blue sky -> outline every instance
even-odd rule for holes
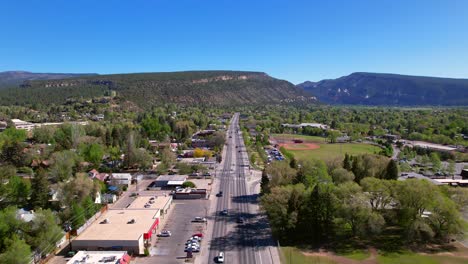
[[[369,0],[317,1],[271,0],[265,1],[243,0],[42,0],[0,0],[0,23],[2,27],[0,38],[0,71],[13,70],[25,70],[37,72],[76,72],[117,73],[220,69],[264,71],[272,76],[288,80],[294,83],[310,80],[314,81],[342,76],[358,71],[381,72],[463,78],[468,78],[468,1],[462,0]]]

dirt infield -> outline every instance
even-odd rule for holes
[[[311,143],[280,143],[279,145],[280,147],[284,147],[287,150],[312,150],[320,148],[321,147],[317,144]]]

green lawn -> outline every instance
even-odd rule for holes
[[[459,257],[447,256],[428,255],[424,255],[408,252],[406,253],[395,253],[380,255],[376,258],[379,264],[411,264],[415,263],[426,264],[459,264],[468,263],[468,259]]]
[[[377,263],[380,264],[463,264],[468,263],[468,259],[460,257],[449,256],[427,255],[418,254],[410,252],[401,252],[399,253],[378,254],[377,259]],[[281,247],[281,264],[339,264],[328,257],[316,256],[307,256],[301,253],[299,249],[292,247]],[[358,261],[366,260],[370,255],[367,252],[358,250],[340,256],[341,256]]]
[[[284,264],[338,264],[332,260],[328,259],[327,257],[313,256],[306,256],[303,254],[297,249],[293,247],[282,247],[280,248],[281,252],[281,263]]]
[[[359,143],[341,143],[329,144],[325,143],[323,144],[319,144],[320,148],[313,150],[288,150],[293,153],[297,159],[301,160],[316,159],[326,160],[333,159],[339,157],[344,157],[345,153],[352,155],[371,153],[371,154],[376,153],[380,151],[379,147],[367,144]]]
[[[308,142],[315,143],[324,143],[326,142],[326,138],[322,137],[314,136],[301,135],[289,134],[273,134],[272,136],[275,138],[282,140],[286,140],[286,139],[290,140],[297,139],[301,139]]]

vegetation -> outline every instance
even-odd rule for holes
[[[255,72],[215,71],[194,71],[192,72],[155,73],[107,75],[87,76],[61,80],[31,81],[21,87],[5,89],[0,92],[0,105],[64,104],[68,98],[91,98],[108,95],[115,91],[118,98],[132,102],[139,107],[147,109],[155,105],[161,105],[165,103],[174,103],[181,105],[227,106],[251,104],[274,104],[284,102],[313,102],[309,95],[289,82],[275,79],[263,73]]]
[[[451,105],[466,106],[468,103],[468,79],[458,79],[427,77],[398,75],[394,74],[366,73],[353,73],[353,74],[332,80],[324,80],[317,83],[306,82],[297,86],[308,91],[317,96],[320,101],[332,104],[359,105],[407,106],[442,105]]]

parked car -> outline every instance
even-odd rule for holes
[[[158,237],[170,237],[172,235],[170,231],[166,230],[162,230],[158,235]]]
[[[194,238],[196,236],[200,238],[203,238],[203,234],[201,233],[197,233],[192,235]]]
[[[207,222],[207,219],[202,217],[195,217],[193,221],[194,222]]]

